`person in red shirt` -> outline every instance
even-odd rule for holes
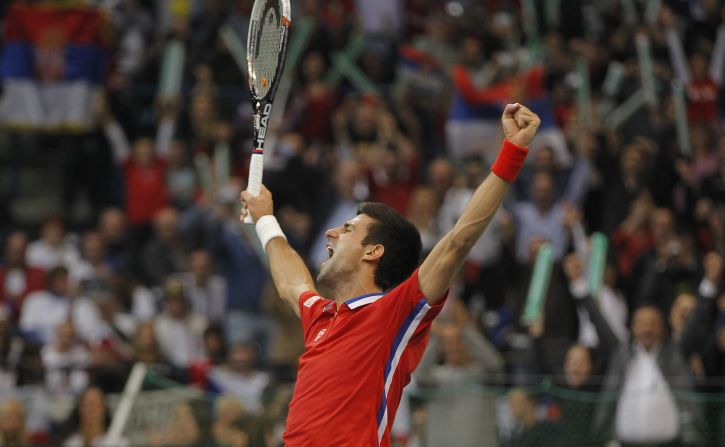
[[[242,191],[242,222],[249,212],[256,223],[256,231],[269,258],[270,271],[279,294],[301,318],[306,352],[300,357],[298,376],[283,438],[287,447],[318,446],[391,446],[390,431],[404,387],[421,358],[427,344],[431,321],[440,312],[450,285],[473,245],[487,227],[523,163],[540,121],[528,108],[518,104],[508,104],[502,118],[505,140],[491,173],[477,189],[456,225],[434,248],[417,269],[421,246],[420,236],[414,226],[393,209],[379,203],[361,203],[357,216],[327,232],[329,259],[321,264],[317,283],[329,298],[323,298],[303,260],[288,244],[273,214],[272,196],[265,187],[257,197]]]

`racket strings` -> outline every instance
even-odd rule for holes
[[[254,27],[252,35],[255,37],[254,53],[251,61],[251,70],[253,78],[253,82],[258,98],[264,98],[268,93],[272,86],[279,62],[279,52],[284,33],[284,28],[282,25],[282,19],[278,9],[271,7],[267,7],[265,1],[265,6],[259,9],[263,17],[257,17],[252,26]]]

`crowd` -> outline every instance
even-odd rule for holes
[[[623,445],[719,445],[725,442],[725,409],[698,404],[688,393],[721,393],[725,374],[725,132],[725,101],[719,96],[725,58],[725,6],[719,0],[663,0],[658,10],[646,1],[370,0],[292,1],[293,18],[306,38],[296,64],[289,65],[290,96],[277,99],[263,181],[273,193],[280,226],[314,272],[326,257],[324,231],[354,214],[359,201],[381,201],[406,215],[420,231],[425,253],[455,222],[476,187],[486,175],[502,139],[499,117],[506,101],[530,105],[543,122],[520,178],[468,259],[432,332],[431,342],[409,390],[450,390],[471,384],[513,388],[505,399],[463,392],[428,401],[414,396],[401,408],[393,433],[399,446],[477,445],[483,437],[508,446],[581,445],[617,440]],[[53,147],[62,161],[51,168],[62,180],[46,188],[58,192],[54,210],[38,222],[23,221],[10,210],[23,193],[18,172],[6,168],[0,191],[0,240],[4,246],[0,264],[0,445],[102,445],[111,417],[107,395],[121,392],[133,363],[144,362],[154,374],[216,395],[213,408],[181,402],[168,426],[149,429],[147,445],[278,446],[302,341],[297,318],[276,298],[253,228],[239,223],[239,192],[244,188],[251,145],[252,113],[244,75],[219,30],[232,29],[244,42],[252,0],[191,0],[183,2],[89,1],[106,12],[113,32],[108,71],[102,94],[93,101],[94,130],[78,134],[31,134],[7,131],[5,154]],[[537,252],[547,242],[553,250],[554,265],[542,314],[531,325],[521,322]],[[164,46],[173,39],[186,47],[180,95],[155,97]],[[592,233],[607,235],[609,247],[602,290],[593,297],[586,279]],[[546,375],[558,390],[604,396],[595,406],[555,396],[543,403],[531,389]],[[72,398],[77,407],[42,411],[58,395]],[[685,96],[684,115],[676,103],[680,84]],[[76,213],[83,200],[90,212]]]

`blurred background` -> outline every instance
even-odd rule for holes
[[[725,101],[719,96],[725,60],[725,6],[717,0],[292,0],[293,26],[284,77],[276,97],[266,147],[264,182],[274,194],[277,217],[289,240],[315,272],[326,256],[324,231],[353,215],[360,200],[382,201],[400,211],[420,229],[425,252],[451,227],[495,158],[501,141],[500,116],[506,102],[526,103],[543,121],[523,171],[485,235],[472,251],[433,330],[428,349],[407,390],[393,428],[394,445],[416,447],[621,445],[626,446],[725,446],[725,302],[723,264],[725,253]],[[276,297],[254,229],[238,223],[239,193],[245,186],[252,141],[252,110],[247,89],[245,47],[251,0],[166,0],[6,1],[0,6],[0,446],[279,446],[302,345],[299,319]]]

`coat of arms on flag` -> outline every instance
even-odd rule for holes
[[[91,102],[105,79],[108,62],[108,54],[103,35],[105,20],[101,11],[95,8],[80,6],[72,7],[44,3],[40,4],[14,4],[7,8],[4,35],[4,46],[0,55],[0,79],[4,93],[0,99],[0,126],[22,130],[80,131],[88,129],[93,121]]]

